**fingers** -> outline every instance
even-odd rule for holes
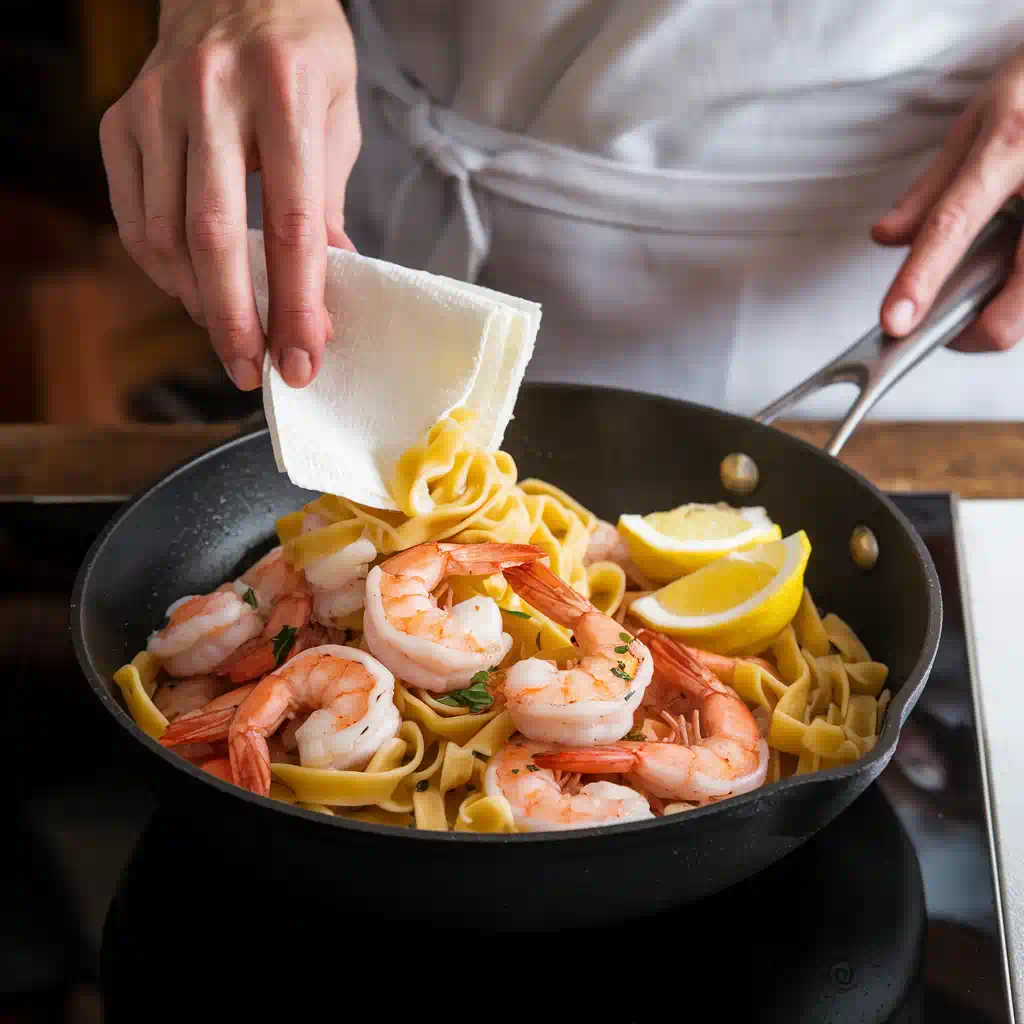
[[[983,131],[957,176],[932,208],[914,237],[910,254],[897,275],[882,305],[881,320],[883,328],[892,335],[903,336],[917,325],[930,307],[942,285],[983,226],[1024,178],[1024,139],[1014,139],[1000,120],[994,130]]]
[[[248,253],[244,141],[238,133],[238,121],[213,114],[190,128],[187,163],[186,235],[203,317],[213,346],[235,384],[242,390],[253,390],[261,384],[264,340],[252,289]]]
[[[872,228],[872,238],[882,245],[907,245],[920,228],[929,212],[963,165],[976,138],[981,117],[980,108],[971,107],[955,121],[945,144],[936,159],[920,177],[913,183],[894,209],[878,220]]]
[[[325,221],[325,128],[327,111],[324,90],[312,87],[308,64],[292,59],[287,50],[274,52],[270,68],[269,114],[260,120],[264,126],[257,139],[263,173],[264,234],[270,295],[268,323],[268,342],[272,357],[285,381],[292,387],[303,387],[315,376],[321,361],[329,321],[324,304],[327,235]]]
[[[129,129],[123,105],[119,103],[108,110],[101,121],[100,130],[101,151],[107,172],[110,199],[120,238],[127,251],[143,266],[147,258],[141,151]]]
[[[184,122],[161,119],[153,109],[138,120],[143,160],[143,187],[146,240],[150,261],[149,267],[152,277],[169,293],[178,296],[194,320],[203,323],[197,283],[186,241],[185,215],[187,135]]]
[[[1004,351],[1014,347],[1024,336],[1024,235],[1017,247],[1015,268],[1000,293],[990,302],[976,322],[949,346],[961,352],[981,352]]]
[[[356,252],[355,248],[345,230],[345,197],[348,180],[357,157],[361,142],[361,137],[358,111],[354,88],[335,99],[328,110],[326,122],[326,153],[325,216],[328,245]]]

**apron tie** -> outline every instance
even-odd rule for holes
[[[378,97],[389,125],[422,159],[406,176],[400,184],[393,208],[384,258],[391,262],[418,265],[429,272],[471,282],[475,281],[488,255],[491,239],[489,211],[473,186],[473,176],[487,165],[490,156],[442,132],[433,123],[431,105],[424,100],[405,106],[385,90],[379,90]],[[422,239],[428,249],[417,254],[410,253],[410,238]],[[415,219],[416,231],[409,231],[410,219]],[[423,223],[429,217],[433,223]]]

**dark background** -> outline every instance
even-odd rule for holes
[[[120,246],[110,209],[97,132],[103,112],[126,91],[156,40],[158,0],[4,0],[0,61],[0,306],[0,422],[42,422],[83,425],[112,425],[142,421],[216,421],[243,417],[254,404],[230,388],[200,329],[138,270]]]

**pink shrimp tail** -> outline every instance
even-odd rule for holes
[[[590,602],[560,578],[546,565],[535,562],[527,566],[504,569],[504,575],[514,591],[530,605],[563,627],[573,629],[582,616],[594,610]]]
[[[197,711],[184,715],[171,724],[159,739],[160,744],[166,747],[173,747],[185,744],[201,742],[211,743],[227,739],[231,722],[239,706],[255,687],[255,683],[232,691],[217,698],[205,707]]]
[[[270,756],[266,739],[262,734],[249,730],[237,732],[230,736],[229,743],[230,764],[235,784],[255,794],[265,796],[269,795],[271,782]]]
[[[718,677],[694,654],[692,649],[678,643],[665,635],[649,630],[644,630],[636,637],[649,648],[653,657],[655,669],[659,676],[667,681],[675,684],[685,691],[694,695],[705,689],[721,690],[722,684]]]
[[[692,669],[695,663],[710,671],[722,682],[731,686],[733,682],[735,667],[738,662],[742,661],[757,665],[773,675],[778,673],[765,659],[757,657],[734,658],[682,644],[654,631],[642,630],[638,636],[653,652],[655,646],[663,648],[665,661],[671,663],[677,652],[682,652],[682,657]],[[642,637],[659,638],[664,644],[654,641],[654,646]],[[702,678],[707,678],[703,673],[699,673]]]
[[[535,545],[502,543],[479,543],[477,544],[438,544],[439,549],[445,553],[447,565],[447,575],[464,575],[475,576],[488,575],[514,567],[523,566],[547,557],[546,552]]]
[[[629,772],[636,768],[638,760],[636,753],[625,745],[614,746],[574,748],[543,753],[537,752],[531,760],[539,767],[571,773],[596,774]]]
[[[230,759],[227,757],[218,757],[207,760],[200,765],[202,770],[212,775],[225,781],[233,783],[234,779],[231,767]]]

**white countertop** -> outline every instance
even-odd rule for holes
[[[1016,1020],[1024,1020],[1024,599],[1024,501],[974,501],[959,502],[961,573],[965,579],[966,609],[977,717],[983,742],[982,759],[993,824],[993,853],[1000,886],[1000,912],[1006,941],[1010,991]]]

